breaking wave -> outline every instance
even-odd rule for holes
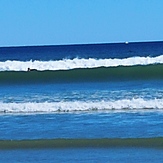
[[[87,59],[81,59],[77,58],[71,59],[55,60],[47,61],[41,61],[37,60],[31,61],[33,60],[27,61],[22,61],[8,60],[4,62],[0,62],[0,71],[27,71],[28,68],[36,69],[40,71],[49,70],[66,70],[80,68],[88,68],[107,67],[127,66],[141,65],[158,64],[162,64],[163,62],[163,55],[159,55],[161,56],[153,57],[134,57],[122,59],[97,59],[93,58]]]
[[[163,112],[163,100],[161,99],[157,99],[145,100],[141,98],[135,99],[134,98],[130,100],[129,99],[125,99],[114,101],[89,101],[85,102],[81,101],[67,102],[60,101],[62,102],[56,102],[48,103],[50,102],[36,103],[10,103],[5,103],[1,102],[0,105],[0,112],[3,113],[43,113],[62,112],[67,112],[86,111],[130,111],[149,110],[162,110]]]
[[[133,80],[162,80],[163,78],[163,64],[153,64],[155,65],[150,65],[124,66],[112,67],[86,68],[82,68],[69,70],[45,71],[34,71],[30,72],[18,71],[1,71],[0,74],[0,83],[3,84],[19,84],[40,83],[45,83],[49,82],[52,83],[79,82],[105,82],[112,81]]]

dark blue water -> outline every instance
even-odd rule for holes
[[[66,58],[72,59],[77,57],[82,58],[98,58],[102,59],[109,58],[127,58],[133,56],[139,56],[144,57],[149,56],[153,57],[158,56],[163,54],[163,42],[147,42],[141,43],[137,42],[139,43],[131,43],[127,44],[123,43],[111,44],[95,44],[73,45],[69,45],[47,46],[41,46],[9,47],[0,47],[0,61],[11,60],[18,60],[22,61],[31,60],[43,60],[47,61],[52,60],[57,60],[61,59]]]

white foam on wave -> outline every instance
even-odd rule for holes
[[[46,102],[42,103],[5,103],[1,102],[0,105],[0,112],[3,113],[34,113],[43,112],[47,113],[58,112],[65,112],[84,111],[91,111],[98,110],[96,111],[111,110],[116,110],[120,111],[125,110],[139,110],[143,109],[143,110],[147,109],[156,110],[154,109],[163,110],[163,99],[143,100],[145,99],[139,98],[137,99],[131,99],[133,100],[126,99],[114,101],[109,101],[85,102],[81,101],[69,102],[56,102],[50,103]]]
[[[88,59],[78,59],[80,58],[69,59],[45,61],[37,61],[39,60],[31,61],[13,61],[9,60],[4,62],[0,62],[0,71],[27,71],[28,68],[36,69],[41,71],[46,70],[66,70],[78,68],[86,68],[105,67],[127,66],[139,65],[143,65],[154,64],[163,63],[163,55],[159,55],[161,56],[153,57],[134,57],[122,59],[96,59],[92,58]]]

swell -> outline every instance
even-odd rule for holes
[[[49,139],[29,140],[1,140],[0,143],[0,149],[33,149],[52,148],[89,148],[87,147],[96,148],[104,148],[123,147],[132,147],[159,148],[163,149],[163,138],[161,137],[156,138],[127,138],[123,139],[119,138],[115,138],[95,139]]]
[[[145,65],[127,66],[109,67],[89,68],[80,68],[68,70],[60,70],[52,71],[48,70],[44,71],[33,71],[29,72],[19,71],[1,71],[0,74],[0,84],[14,84],[16,83],[21,84],[27,83],[25,84],[34,83],[43,83],[50,82],[54,83],[77,82],[100,82],[111,81],[132,80],[152,80],[163,79],[163,64],[153,64],[151,65]]]

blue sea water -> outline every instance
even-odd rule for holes
[[[139,148],[140,149],[134,148],[122,148],[118,149],[118,148],[109,149],[105,148],[97,149],[89,148],[83,149],[79,148],[75,149],[70,148],[72,149],[58,149],[30,150],[20,150],[14,151],[16,150],[6,151],[0,151],[1,161],[2,162],[8,163],[12,162],[16,163],[21,162],[27,163],[40,162],[45,163],[62,162],[66,162],[70,163],[75,162],[109,162],[107,163],[112,162],[119,163],[123,162],[125,163],[132,162],[130,163],[141,162],[145,162],[152,163],[154,162],[161,163],[163,158],[162,154],[162,150],[153,149],[149,149]]]
[[[142,42],[136,43],[96,44],[78,45],[15,47],[0,47],[0,140],[5,141],[11,140],[16,141],[33,140],[74,139],[78,140],[83,139],[89,140],[96,139],[132,139],[134,143],[140,138],[148,139],[163,138],[163,74],[162,70],[163,66],[163,42]],[[9,144],[8,151],[0,149],[0,157],[5,163],[8,155],[8,160],[12,160],[12,155],[16,155],[15,162],[24,162],[35,162],[38,160],[44,162],[53,162],[52,159],[58,155],[57,162],[66,161],[72,162],[81,161],[93,162],[97,161],[104,162],[111,161],[120,162],[120,160],[127,162],[129,157],[134,163],[139,156],[141,162],[149,161],[148,157],[150,156],[151,162],[157,162],[161,160],[161,156],[157,157],[152,157],[157,153],[162,151],[162,149],[150,149],[143,146],[140,152],[137,146],[130,147],[108,148],[102,146],[99,148],[79,148],[47,149],[25,149],[22,151],[17,147],[13,149]],[[32,158],[27,161],[21,158],[27,158],[29,154]],[[39,153],[43,157],[35,157],[35,153]],[[48,158],[47,154],[52,154],[53,152],[54,156]],[[35,70],[27,72],[28,68]],[[136,156],[132,156],[136,151]],[[148,155],[148,153],[153,153],[153,155]],[[71,153],[75,155],[70,157]],[[90,152],[90,157],[87,156]],[[64,152],[65,157],[62,156]]]

